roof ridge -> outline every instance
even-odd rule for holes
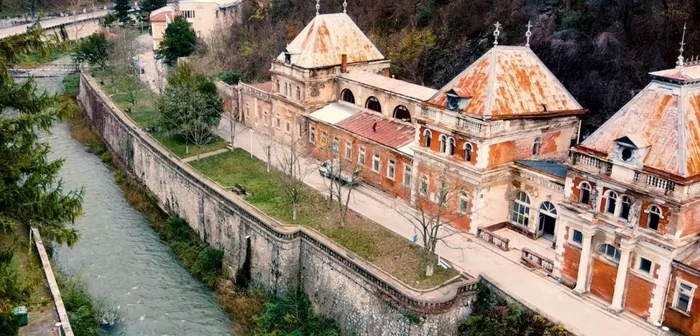
[[[490,119],[492,116],[493,100],[495,100],[494,89],[496,78],[495,73],[498,54],[497,50],[498,46],[494,46],[491,50],[494,50],[491,56],[492,59],[489,65],[489,73],[485,103],[483,119]]]
[[[446,84],[439,89],[437,91],[428,101],[431,101],[437,98],[446,92],[447,90],[443,91],[443,89],[450,88],[450,90],[457,80],[461,78],[478,64],[481,60],[489,57],[489,53],[492,52],[493,48],[491,48],[468,66],[462,71],[454,77],[453,77],[451,81]]]
[[[687,163],[686,140],[686,134],[685,129],[686,129],[684,101],[685,100],[683,86],[679,86],[679,97],[677,111],[676,110],[677,116],[678,147],[678,153],[677,157],[678,163],[678,171],[679,175],[684,176],[688,175]]]
[[[554,81],[555,85],[558,85],[573,102],[577,105],[579,109],[583,109],[583,108],[563,84],[551,71],[532,50],[531,48],[527,47],[522,47],[527,50],[526,52],[530,53],[533,57],[540,67],[546,73],[550,80]]]

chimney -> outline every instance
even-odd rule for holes
[[[347,71],[347,54],[342,54],[341,57],[341,71],[342,73],[346,73]]]
[[[383,72],[383,76],[388,77],[390,77],[391,73],[390,75],[390,69],[388,68],[386,69],[384,69]]]

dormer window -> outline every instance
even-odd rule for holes
[[[471,100],[471,96],[465,94],[460,91],[459,92],[454,89],[452,89],[446,92],[447,99],[446,102],[446,108],[451,111],[459,112],[465,108],[470,100]]]
[[[285,64],[291,64],[291,53],[287,50],[285,48],[284,54],[285,60]]]
[[[642,134],[633,134],[615,140],[616,145],[615,154],[615,159],[625,163],[633,164],[637,163],[638,160],[646,150],[649,145]]]

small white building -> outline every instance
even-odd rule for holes
[[[198,37],[206,41],[213,35],[210,35],[220,27],[226,27],[240,19],[240,10],[241,0],[181,0],[177,3],[169,4],[150,13],[150,21],[152,26],[153,42],[153,49],[157,49],[163,39],[168,24],[173,20],[175,16],[181,15],[190,22]]]

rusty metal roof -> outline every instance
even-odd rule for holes
[[[692,268],[696,270],[700,270],[700,243],[696,243],[690,247],[686,250],[680,253],[674,260]]]
[[[365,71],[352,71],[344,74],[340,77],[364,84],[412,98],[422,101],[426,101],[436,94],[437,90],[408,82],[373,73]]]
[[[700,64],[696,61],[687,66],[653,72],[650,73],[651,76],[680,81],[696,81],[700,80]]]
[[[287,48],[291,55],[291,63],[302,68],[313,69],[341,65],[341,55],[346,54],[348,63],[375,61],[385,59],[383,55],[347,14],[343,13],[316,15],[312,21],[290,42]],[[284,51],[276,59],[281,62],[285,61]]]
[[[369,139],[388,147],[405,152],[404,147],[412,143],[414,139],[415,130],[413,125],[384,117],[377,114],[366,112],[359,112],[350,117],[343,120],[336,124],[336,126],[353,133]],[[376,132],[373,128],[376,122]]]
[[[581,146],[609,154],[615,150],[615,140],[625,137],[642,138],[649,146],[648,154],[643,159],[644,165],[667,173],[683,177],[689,177],[700,174],[700,87],[654,80],[581,144]]]
[[[268,93],[272,93],[273,85],[273,84],[270,80],[270,82],[257,83],[251,84],[251,86],[257,89]]]
[[[433,105],[444,108],[447,98],[446,93],[453,89],[460,97],[472,97],[461,113],[485,119],[492,118],[513,118],[552,113],[573,112],[582,112],[582,108],[569,92],[539,59],[530,48],[518,46],[495,46],[471,65],[445,86],[428,102]]]

